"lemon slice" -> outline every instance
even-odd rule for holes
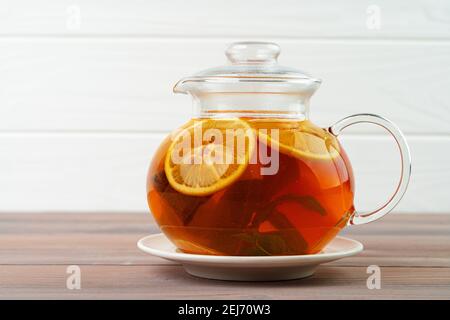
[[[183,194],[197,196],[204,196],[212,194],[228,186],[238,179],[244,172],[254,149],[256,137],[250,126],[244,120],[234,119],[209,119],[193,121],[176,135],[168,149],[165,161],[165,172],[170,185],[176,190]]]
[[[267,144],[285,154],[300,158],[329,160],[339,156],[339,145],[336,138],[329,133],[308,121],[288,120],[273,119],[264,121],[260,120],[250,122],[257,132],[260,141]],[[273,129],[277,129],[278,136],[274,136]]]

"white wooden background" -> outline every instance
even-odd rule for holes
[[[349,114],[364,112],[377,113],[393,120],[404,130],[410,144],[413,158],[413,173],[410,188],[396,212],[450,213],[450,0],[350,0],[317,2],[302,0],[256,1],[160,0],[0,0],[0,212],[82,211],[146,211],[145,176],[148,164],[156,147],[167,132],[186,121],[191,111],[189,97],[172,95],[172,86],[180,78],[202,69],[225,63],[224,50],[229,42],[247,40],[265,40],[278,42],[282,49],[280,63],[297,67],[323,79],[323,84],[312,100],[311,119],[324,127]],[[358,208],[369,209],[379,205],[393,191],[399,169],[399,161],[394,142],[380,130],[362,125],[349,130],[342,140],[353,163],[356,175]],[[380,10],[379,29],[372,22],[374,8]]]

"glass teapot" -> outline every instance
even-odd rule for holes
[[[370,223],[390,212],[398,203],[407,189],[410,173],[410,152],[406,141],[400,130],[391,122],[374,114],[357,114],[344,118],[328,128],[319,128],[308,119],[309,99],[322,82],[298,70],[281,66],[276,62],[281,49],[274,43],[252,42],[233,43],[226,52],[230,64],[210,69],[180,80],[174,87],[174,93],[188,93],[193,97],[194,117],[166,138],[154,155],[147,175],[147,196],[150,209],[162,231],[183,252],[198,254],[247,256],[264,255],[294,255],[319,253],[345,225]],[[401,176],[395,192],[383,206],[369,213],[357,212],[354,207],[354,182],[351,164],[337,137],[345,127],[358,123],[372,123],[383,127],[394,137],[401,154]]]

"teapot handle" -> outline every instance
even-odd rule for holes
[[[398,127],[390,121],[380,116],[373,114],[356,114],[347,117],[337,122],[328,129],[329,132],[336,136],[340,134],[342,130],[351,125],[361,123],[370,123],[378,125],[387,130],[394,138],[399,148],[401,159],[401,173],[399,182],[394,193],[386,203],[377,209],[371,212],[363,213],[356,211],[349,220],[348,224],[352,225],[356,225],[368,223],[378,219],[390,212],[399,202],[403,196],[407,188],[410,179],[411,171],[411,158],[408,145],[404,136]]]

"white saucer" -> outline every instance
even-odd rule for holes
[[[358,241],[342,237],[337,237],[328,244],[321,253],[308,255],[270,256],[221,256],[190,254],[181,252],[161,233],[147,236],[139,240],[137,244],[138,248],[149,254],[180,263],[188,273],[194,276],[211,279],[242,281],[267,281],[284,280],[304,278],[312,275],[317,267],[320,264],[355,255],[363,250],[363,245]]]

